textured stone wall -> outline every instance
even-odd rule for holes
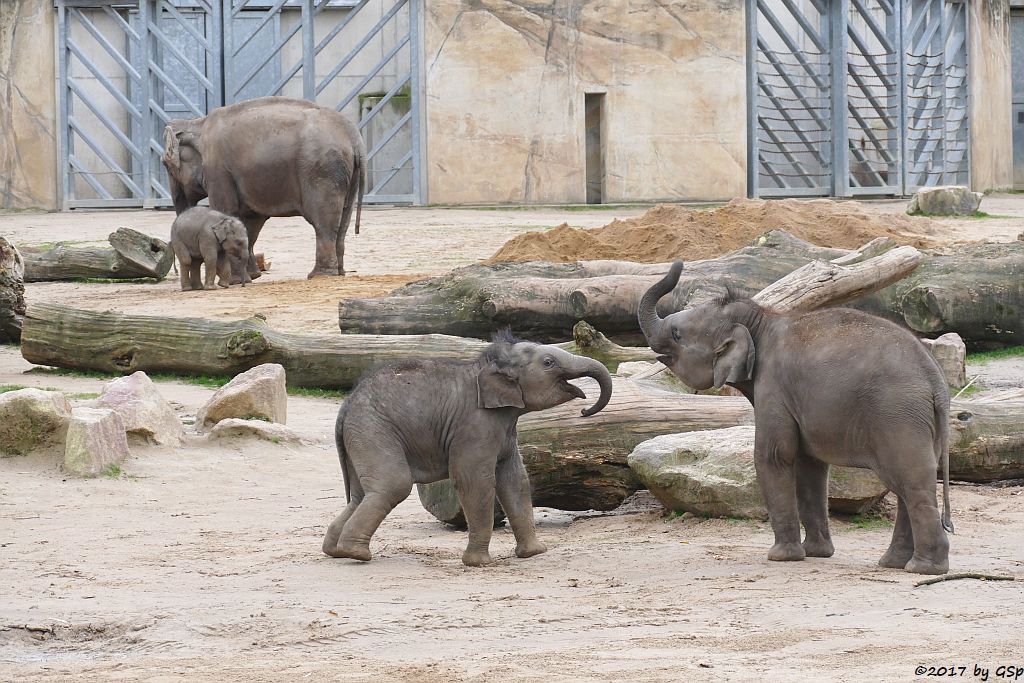
[[[54,43],[54,9],[50,0],[0,0],[0,208],[57,208],[57,163]]]
[[[1013,187],[1012,106],[1009,0],[970,0],[968,4],[970,89],[971,123],[971,188],[978,191]]]
[[[669,199],[723,199],[745,194],[745,91],[743,6],[739,0],[430,0],[426,1],[424,49],[426,81],[428,201],[435,203],[512,202],[539,203],[585,202],[585,144],[584,93],[605,93],[603,134],[606,202]]]

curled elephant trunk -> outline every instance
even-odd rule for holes
[[[642,298],[639,304],[637,314],[639,324],[644,335],[650,345],[657,344],[662,333],[663,319],[657,314],[657,303],[665,295],[672,291],[677,284],[683,268],[683,263],[680,259],[673,263],[665,277],[650,287]]]
[[[612,381],[611,376],[607,368],[597,360],[581,358],[578,377],[589,377],[597,380],[600,390],[600,395],[597,401],[590,407],[581,411],[582,416],[592,416],[607,406],[612,394]]]

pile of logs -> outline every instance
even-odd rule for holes
[[[129,228],[121,227],[108,236],[109,246],[73,246],[62,244],[43,249],[25,245],[21,249],[25,264],[25,282],[74,280],[87,278],[108,279],[135,279],[144,278],[163,279],[171,268],[174,256],[167,243]]]

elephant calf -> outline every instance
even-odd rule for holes
[[[755,432],[754,464],[775,536],[768,560],[803,560],[806,556],[830,557],[834,551],[828,527],[828,474],[830,465],[870,468],[899,499],[891,545],[878,564],[930,575],[948,572],[948,540],[944,530],[952,531],[949,507],[948,423],[949,395],[945,377],[933,357],[913,335],[888,321],[855,310],[829,309],[790,314],[775,313],[748,299],[725,299],[662,317],[656,311],[657,301],[675,288],[684,264],[677,260],[667,275],[644,294],[637,313],[642,331],[661,362],[689,386],[699,390],[728,384],[740,390],[754,406]],[[935,489],[937,461],[943,465],[945,509],[940,520]],[[801,523],[807,533],[801,544]]]
[[[495,493],[505,511],[516,538],[516,556],[525,558],[547,551],[536,537],[528,477],[517,444],[517,419],[525,413],[553,407],[586,394],[567,380],[586,376],[597,379],[601,394],[593,406],[582,411],[584,416],[595,414],[606,406],[613,390],[609,372],[601,363],[566,352],[560,348],[516,340],[507,336],[497,339],[474,361],[412,361],[385,366],[366,375],[340,408],[336,424],[336,442],[345,483],[347,507],[328,527],[322,550],[328,556],[370,561],[369,539],[390,511],[408,496],[414,483],[430,483],[451,477],[468,523],[469,541],[461,560],[468,566],[488,565]]]
[[[245,267],[249,253],[249,245],[245,227],[238,219],[205,207],[194,207],[185,211],[175,219],[171,229],[171,247],[180,265],[181,289],[185,291],[192,289],[214,289],[214,276],[218,274],[220,287],[229,287],[232,272],[240,273],[242,286],[251,281]],[[200,275],[200,266],[205,263],[205,287]]]

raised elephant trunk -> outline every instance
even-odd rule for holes
[[[597,360],[586,358],[579,358],[578,377],[589,377],[594,379],[598,382],[600,389],[600,395],[597,401],[590,407],[581,411],[582,416],[591,416],[602,410],[608,403],[612,394],[612,382],[610,374],[606,367]]]
[[[662,334],[663,320],[657,313],[657,305],[659,300],[674,289],[677,284],[683,268],[683,263],[680,259],[673,263],[665,277],[649,288],[642,298],[638,307],[637,316],[642,331],[652,348],[657,344]]]

